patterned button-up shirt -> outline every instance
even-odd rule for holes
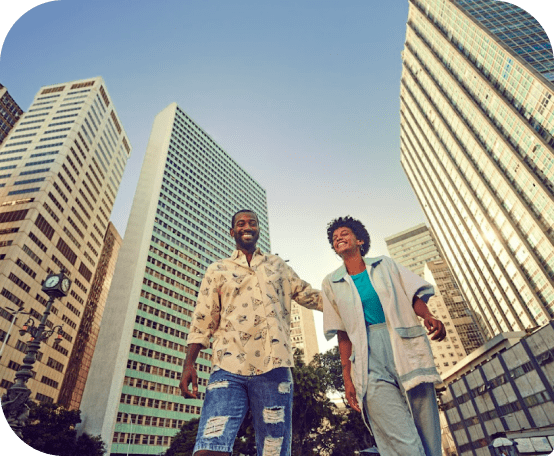
[[[322,310],[322,297],[320,291],[312,289],[308,283],[300,279],[292,269],[278,256],[262,253],[258,248],[254,253],[249,266],[244,252],[236,250],[230,258],[217,261],[208,268],[201,285],[188,337],[187,344],[197,343],[207,347],[213,335],[213,347],[212,364],[232,373],[243,375],[259,375],[278,367],[289,367],[293,365],[293,359],[290,335],[291,299],[310,309]]]

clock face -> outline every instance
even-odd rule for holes
[[[64,278],[61,284],[61,287],[63,291],[67,293],[70,287],[70,281],[68,278]]]
[[[52,276],[48,278],[47,278],[45,282],[44,281],[44,286],[48,288],[55,287],[58,283],[60,279],[59,276]]]

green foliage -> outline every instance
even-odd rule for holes
[[[44,453],[59,456],[103,456],[107,449],[99,436],[91,436],[85,433],[78,438],[75,426],[81,422],[80,411],[69,411],[58,405],[41,403],[41,404],[34,403],[31,407],[27,424],[22,430],[23,441],[31,447]]]
[[[192,419],[184,424],[179,432],[175,435],[169,448],[164,454],[164,456],[192,456],[199,424],[199,419]]]
[[[319,353],[315,355],[311,364],[320,366],[326,371],[327,375],[325,379],[326,383],[326,392],[335,392],[344,393],[344,385],[342,375],[342,366],[338,346],[336,346],[324,353]]]
[[[357,451],[373,446],[375,442],[373,437],[367,428],[364,422],[361,414],[348,407],[338,413],[338,420],[332,428],[328,430],[325,436],[326,442],[321,448],[325,447],[330,456],[351,456]],[[326,374],[322,379],[326,386],[325,393],[344,393],[344,386],[342,374],[342,368],[338,346],[336,346],[324,353],[316,355],[310,365],[317,368],[318,367],[324,370]]]
[[[301,357],[301,350],[295,350],[295,367],[292,371],[294,383],[294,393],[292,427],[293,431],[292,446],[292,456],[303,456],[332,446],[332,442],[328,437],[329,432],[341,421],[336,413],[336,407],[329,399],[326,394],[330,384],[332,383],[328,373],[317,360],[306,366]]]

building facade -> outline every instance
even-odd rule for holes
[[[424,278],[434,285],[437,296],[440,300],[437,304],[436,314],[438,318],[448,323],[447,332],[448,338],[452,345],[452,351],[447,356],[452,359],[452,353],[456,352],[457,356],[464,357],[485,343],[485,338],[480,328],[486,328],[486,326],[478,322],[470,308],[466,304],[447,264],[443,259],[426,263]]]
[[[0,292],[2,304],[0,328],[5,339],[13,316],[4,307],[15,309],[23,307],[38,326],[48,298],[41,290],[41,284],[48,274],[65,268],[72,281],[69,296],[55,301],[47,326],[63,325],[61,344],[43,343],[34,366],[35,376],[28,381],[32,399],[45,402],[57,402],[73,347],[78,337],[78,330],[86,313],[85,307],[99,262],[104,239],[115,198],[131,148],[102,77],[41,87],[28,111],[22,116],[0,148]],[[0,395],[13,384],[15,374],[21,365],[30,335],[19,336],[18,331],[27,319],[19,315],[0,360]]]
[[[292,303],[291,316],[291,344],[294,349],[298,348],[303,351],[303,359],[306,364],[309,364],[313,359],[316,353],[319,353],[319,349],[316,332],[313,311],[309,310],[293,301]]]
[[[420,224],[416,226],[385,238],[385,242],[391,258],[421,277],[423,277],[426,263],[440,258],[440,253],[431,231],[425,224]]]
[[[270,251],[266,198],[265,191],[174,102],[158,114],[155,119],[107,303],[95,353],[81,405],[83,423],[82,430],[94,435],[100,434],[109,447],[110,454],[161,454],[186,420],[198,418],[211,368],[211,348],[201,351],[196,364],[199,375],[199,399],[183,399],[178,386],[185,356],[185,345],[201,279],[208,266],[217,259],[230,256],[236,245],[230,234],[232,214],[241,209],[252,209],[258,214],[260,229],[259,247],[264,251]]]
[[[488,336],[545,325],[554,315],[554,116],[552,73],[554,59],[548,38],[536,20],[512,4],[490,0],[413,0],[410,4],[403,60],[401,87],[401,163],[425,213],[426,217],[467,303],[486,328]]]
[[[96,344],[107,297],[111,284],[119,251],[123,240],[113,224],[109,222],[103,241],[103,246],[86,304],[73,349],[69,359],[59,397],[57,402],[70,410],[78,410],[86,382]]]
[[[532,456],[539,455],[550,455],[554,448],[554,321],[550,323],[530,334],[523,332],[514,332],[497,335],[443,376],[445,389],[440,396],[440,407],[444,412],[459,456],[487,456],[491,454],[488,447],[497,432],[518,443],[519,454]]]
[[[439,249],[432,232],[425,224],[421,224],[388,237],[385,240],[391,258],[434,285],[436,295],[429,303],[430,309],[447,327],[447,340],[443,343],[438,343],[430,340],[439,373],[450,368],[453,364],[484,343],[482,331],[473,314],[465,302],[450,270],[447,264],[442,258]]]
[[[0,83],[0,146],[6,138],[13,127],[17,122],[23,113],[23,111],[13,99],[8,92],[7,88]]]

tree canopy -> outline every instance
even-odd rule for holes
[[[31,447],[44,453],[59,456],[103,456],[106,451],[106,446],[99,436],[91,436],[85,433],[78,437],[75,426],[81,422],[80,411],[69,411],[60,405],[41,403],[33,403],[30,409],[29,416],[27,423],[22,429],[23,441]]]

